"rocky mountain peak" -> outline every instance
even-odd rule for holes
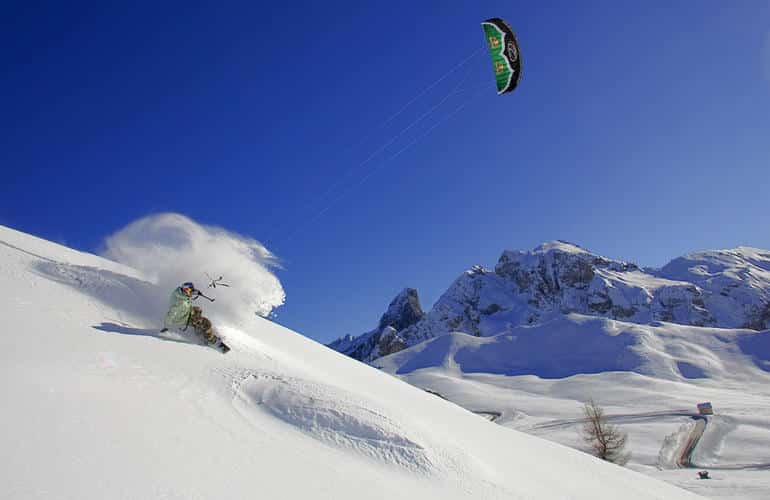
[[[329,344],[327,346],[358,360],[369,361],[385,355],[400,351],[410,345],[399,333],[424,319],[426,315],[421,307],[417,290],[413,288],[405,288],[391,301],[387,309],[380,319],[377,328],[356,337],[346,335]]]
[[[490,336],[509,331],[517,326],[538,324],[559,315],[574,313],[597,316],[644,324],[660,321],[699,326],[760,329],[770,328],[770,252],[746,247],[730,250],[699,252],[675,259],[661,269],[641,269],[636,264],[604,257],[571,243],[557,240],[545,243],[530,251],[503,251],[493,271],[476,265],[461,274],[426,315],[420,307],[416,291],[406,288],[391,303],[376,329],[352,340],[340,339],[338,349],[362,360],[370,361],[380,356],[450,332],[458,331],[477,336]],[[382,332],[388,327],[393,329],[381,341]]]
[[[405,288],[391,301],[386,311],[382,316],[379,322],[378,329],[382,331],[385,328],[389,326],[394,328],[397,332],[417,322],[423,318],[425,314],[421,307],[418,295],[417,290],[413,288]]]

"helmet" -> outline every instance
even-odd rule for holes
[[[194,284],[191,282],[186,282],[182,284],[180,288],[184,294],[188,296],[188,297],[192,295],[192,294],[195,289]]]

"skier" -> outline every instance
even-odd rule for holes
[[[214,332],[210,320],[202,316],[202,310],[200,307],[191,305],[193,301],[202,296],[212,301],[215,300],[207,297],[193,286],[193,282],[185,282],[179,287],[175,288],[171,295],[169,309],[165,318],[164,327],[161,331],[161,333],[168,331],[171,328],[179,327],[185,329],[189,326],[192,326],[197,335],[207,342],[207,344],[216,348],[223,352],[229,351],[229,349]]]

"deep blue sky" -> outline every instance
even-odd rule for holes
[[[278,321],[322,341],[372,328],[390,299],[404,286],[418,287],[426,310],[460,272],[476,263],[493,266],[502,249],[529,249],[548,239],[566,239],[608,256],[655,266],[690,250],[747,245],[770,248],[770,12],[766,1],[630,2],[485,2],[374,1],[265,3],[123,2],[122,6],[68,2],[5,2],[0,37],[0,223],[84,250],[95,251],[103,237],[152,212],[174,211],[260,239],[282,259],[287,302],[278,312]],[[506,18],[520,37],[525,74],[515,93],[497,97],[479,21],[494,16]],[[422,96],[422,91],[479,48],[485,49]],[[399,137],[399,132],[446,97],[444,104]],[[396,141],[366,164],[360,164],[396,135]],[[386,120],[420,94],[418,99],[392,120]],[[415,144],[393,159],[392,155],[416,139]]]

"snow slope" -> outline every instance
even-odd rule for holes
[[[0,447],[4,454],[0,478],[0,498],[140,499],[203,498],[511,498],[687,498],[692,495],[668,484],[595,459],[577,451],[484,421],[474,414],[257,316],[245,321],[221,315],[211,317],[233,349],[226,357],[181,335],[162,337],[156,332],[160,321],[156,287],[131,269],[5,228],[0,226],[0,311],[6,331],[0,338],[0,396],[4,404],[0,419]]]
[[[484,373],[508,375],[534,375],[544,378],[562,378],[574,375],[618,371],[629,371],[667,380],[711,379],[723,384],[729,381],[740,383],[748,381],[770,383],[770,350],[763,349],[770,344],[770,331],[736,330],[685,326],[668,323],[643,325],[575,314],[557,317],[547,323],[513,328],[506,333],[491,337],[479,337],[457,332],[432,339],[400,352],[376,360],[373,364],[397,374],[410,373],[421,368],[440,366],[454,373]]]
[[[374,361],[374,365],[414,385],[446,398],[499,424],[583,450],[584,446],[578,432],[582,423],[582,403],[592,398],[604,406],[611,421],[629,434],[631,468],[715,498],[749,498],[764,499],[770,497],[770,452],[770,331],[736,330],[688,326],[662,322],[643,325],[570,313],[543,324],[518,327],[493,337],[477,337],[462,333],[447,334]],[[694,470],[678,470],[678,458],[695,425],[696,402],[711,401],[717,414],[709,419],[691,459],[695,467],[712,469],[713,481],[697,481]]]

